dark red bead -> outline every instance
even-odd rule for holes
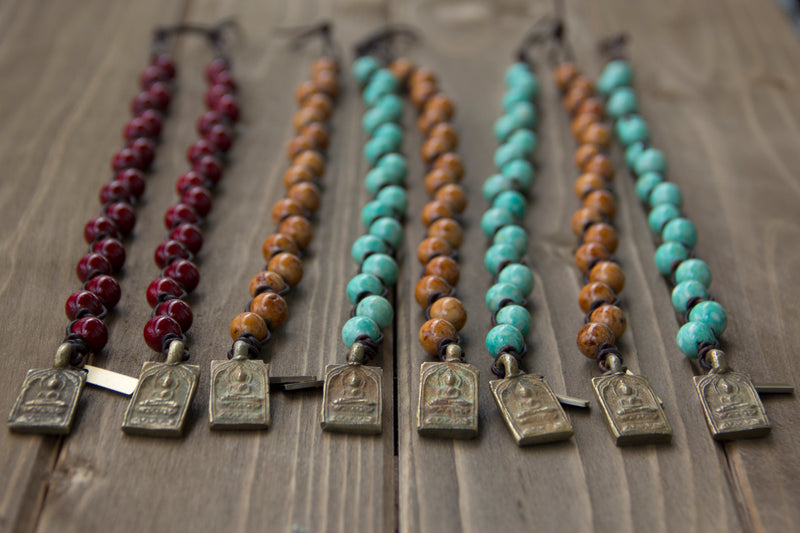
[[[148,287],[146,293],[146,297],[148,302],[151,307],[155,307],[160,301],[165,301],[164,295],[171,295],[177,298],[185,297],[185,292],[181,286],[174,280],[168,277],[162,277],[154,280]]]
[[[211,127],[204,135],[205,139],[210,142],[223,152],[227,152],[231,147],[233,143],[233,136],[230,129],[222,125],[217,124]]]
[[[222,164],[218,159],[212,156],[206,155],[197,160],[192,163],[192,169],[208,178],[214,184],[218,183],[222,176]]]
[[[136,217],[134,209],[130,204],[123,202],[115,202],[106,207],[105,212],[106,216],[112,220],[113,220],[123,235],[129,234],[134,228],[136,221]]]
[[[183,244],[191,253],[196,254],[202,249],[203,237],[201,232],[195,225],[183,223],[177,226],[170,232],[170,238]]]
[[[145,120],[140,117],[135,117],[126,123],[123,129],[123,136],[127,141],[131,141],[134,139],[142,137],[151,137],[151,129]]]
[[[191,292],[198,286],[200,279],[199,270],[190,260],[180,259],[169,264],[164,270],[163,274],[167,277],[171,278],[178,282],[187,292]]]
[[[214,58],[206,67],[205,72],[206,78],[208,82],[213,83],[219,73],[226,71],[228,71],[229,67],[228,63],[225,59],[219,58]]]
[[[240,114],[240,109],[236,97],[230,94],[228,94],[219,98],[212,109],[227,117],[232,121],[238,121]]]
[[[98,253],[89,253],[82,257],[79,261],[76,267],[76,272],[79,279],[84,282],[98,275],[107,275],[112,273],[113,269],[111,263],[102,255]]]
[[[166,70],[159,66],[150,64],[140,75],[139,79],[141,88],[145,89],[157,82],[162,82],[169,81],[171,78]]]
[[[172,96],[172,92],[168,84],[160,82],[157,82],[150,85],[147,90],[150,95],[158,104],[157,108],[163,110],[168,109]]]
[[[186,204],[192,206],[201,217],[205,217],[210,211],[212,207],[212,197],[210,192],[205,187],[193,186],[184,191],[181,197],[181,202]]]
[[[142,137],[136,139],[130,143],[129,147],[138,158],[141,164],[140,168],[147,169],[152,165],[155,155],[155,145],[153,141],[148,138]]]
[[[130,202],[132,201],[133,197],[128,186],[124,181],[114,180],[107,183],[101,188],[99,195],[100,203],[104,205],[108,203],[117,201]]]
[[[176,189],[179,194],[181,194],[188,189],[195,186],[206,187],[211,183],[204,176],[194,171],[190,171],[183,174],[176,182]]]
[[[183,258],[185,259],[191,257],[189,250],[180,242],[173,240],[168,240],[158,245],[154,253],[154,259],[157,266],[163,269],[170,261],[176,258]]]
[[[113,157],[111,163],[112,169],[117,172],[127,168],[136,168],[142,170],[144,169],[142,162],[135,151],[133,149],[126,147],[117,152]]]
[[[190,306],[182,300],[178,299],[172,299],[158,305],[156,312],[156,316],[168,316],[177,322],[184,333],[189,330],[193,322],[193,313]]]
[[[146,90],[137,94],[132,100],[130,105],[131,107],[131,111],[134,116],[139,114],[146,110],[151,109],[159,111],[163,111],[165,108],[161,106],[158,100]]]
[[[213,85],[218,86],[220,85],[229,87],[229,92],[234,93],[236,92],[238,88],[236,83],[230,70],[224,70],[215,75],[213,81]]]
[[[186,157],[189,163],[193,163],[204,156],[214,156],[217,154],[218,150],[217,146],[205,139],[200,139],[188,147],[186,153]]]
[[[108,275],[101,275],[93,278],[85,284],[85,289],[97,295],[100,299],[105,307],[110,310],[117,305],[121,297],[121,290],[118,282],[112,277]]]
[[[219,113],[215,111],[207,111],[198,118],[196,125],[197,130],[200,135],[205,136],[211,129],[214,125],[222,125],[224,122],[223,116]]]
[[[179,337],[182,333],[180,325],[175,320],[168,316],[162,315],[151,318],[146,324],[144,328],[143,335],[148,346],[155,351],[161,352],[167,347],[162,345],[162,341],[166,336],[171,334]]]
[[[232,89],[226,85],[213,85],[207,90],[205,94],[204,99],[206,105],[209,109],[213,109],[221,97],[228,94],[232,94]]]
[[[147,129],[148,133],[147,137],[152,138],[157,138],[160,134],[162,129],[163,119],[162,114],[155,110],[149,109],[137,115],[137,118],[143,121]]]
[[[154,56],[150,64],[156,66],[163,68],[167,74],[169,79],[174,79],[176,72],[176,66],[173,59],[171,55],[166,53],[161,53],[155,56]]]
[[[188,223],[193,224],[198,222],[199,218],[197,214],[191,206],[181,203],[174,205],[167,210],[164,217],[164,222],[167,229],[170,230],[180,223]]]
[[[99,297],[90,291],[82,290],[73,293],[68,298],[65,305],[65,312],[69,320],[75,320],[82,310],[84,315],[87,311],[90,315],[97,316],[103,313],[103,305]]]
[[[118,239],[120,238],[120,230],[113,220],[104,216],[99,216],[88,221],[83,229],[84,237],[87,243],[91,243],[100,238],[106,236]]]
[[[108,332],[106,326],[103,321],[95,317],[84,317],[75,321],[70,328],[70,333],[77,335],[84,341],[91,350],[95,352],[101,350],[106,344],[108,340]]]
[[[114,270],[115,271],[119,271],[124,265],[126,257],[126,252],[124,246],[119,240],[111,238],[105,238],[98,241],[93,245],[92,250],[94,252],[103,255],[109,262]]]
[[[139,169],[128,168],[116,174],[115,180],[124,183],[127,187],[131,195],[135,198],[140,198],[144,193],[146,186],[144,175]]]

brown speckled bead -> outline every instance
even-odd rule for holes
[[[440,108],[430,108],[422,113],[417,120],[417,127],[420,133],[426,135],[436,124],[448,122],[452,118]]]
[[[429,320],[423,324],[419,332],[419,340],[422,347],[427,353],[434,356],[438,355],[439,348],[444,341],[449,341],[454,343],[458,342],[458,335],[457,330],[454,325],[443,319],[437,318]]]
[[[602,152],[599,146],[592,144],[585,145],[580,145],[574,154],[574,161],[577,168],[585,172],[585,168],[589,161],[596,156],[601,155]]]
[[[283,177],[284,186],[287,190],[296,184],[306,182],[310,182],[316,178],[307,166],[294,164],[284,172]]]
[[[414,65],[408,58],[400,57],[393,60],[388,67],[401,86],[405,85],[414,69]]]
[[[324,116],[324,120],[327,120],[331,115],[333,107],[333,101],[328,95],[317,92],[308,96],[304,102],[303,107],[314,108],[320,111]]]
[[[572,135],[575,139],[579,139],[584,130],[591,125],[597,124],[599,120],[599,116],[589,113],[579,113],[571,120],[570,129]]]
[[[329,146],[329,135],[326,127],[320,123],[312,123],[305,126],[301,131],[299,135],[300,138],[306,138],[311,141],[312,149],[316,150],[323,151]]]
[[[576,112],[578,115],[585,114],[592,114],[596,116],[602,120],[605,116],[605,107],[602,101],[596,97],[592,97],[585,100],[578,108]]]
[[[442,169],[434,169],[427,174],[424,181],[424,186],[427,193],[432,197],[438,189],[448,184],[455,184],[459,182],[457,181],[450,172]]]
[[[616,203],[613,195],[607,190],[598,190],[590,193],[583,199],[583,206],[594,209],[608,219],[613,219],[616,213]]]
[[[323,56],[316,59],[312,64],[311,70],[312,74],[325,70],[331,71],[334,74],[339,72],[340,68],[338,60],[332,57],[328,56]]]
[[[612,254],[617,250],[618,244],[618,237],[616,231],[611,225],[602,222],[600,223],[592,224],[586,231],[583,236],[583,243],[594,242],[602,245]]]
[[[588,275],[589,281],[596,281],[601,282],[609,286],[617,294],[621,293],[625,285],[625,277],[623,272],[619,265],[611,261],[602,261],[593,266]]]
[[[294,95],[296,103],[300,106],[302,106],[307,98],[316,93],[316,88],[314,84],[311,80],[306,80],[302,82],[295,88]]]
[[[423,142],[420,151],[420,155],[427,166],[435,159],[442,154],[448,152],[454,148],[446,137],[430,137]]]
[[[321,178],[325,169],[325,158],[317,151],[310,150],[301,153],[295,157],[291,164],[296,165],[306,166],[315,178]]]
[[[250,305],[250,311],[255,313],[265,320],[269,329],[273,329],[278,327],[283,324],[288,315],[288,306],[285,300],[278,294],[271,292],[265,292],[255,297]]]
[[[336,97],[339,92],[340,88],[338,77],[335,72],[328,70],[324,70],[313,73],[312,78],[313,81],[317,90],[326,94],[332,97]]]
[[[424,112],[433,109],[441,110],[450,118],[452,118],[455,112],[455,107],[453,101],[449,97],[442,93],[438,93],[429,98],[424,105]]]
[[[290,287],[294,287],[301,281],[303,274],[303,269],[302,264],[297,256],[284,252],[276,255],[269,260],[267,267],[269,271],[274,272],[281,276]]]
[[[301,204],[294,200],[289,198],[283,198],[275,203],[272,210],[272,217],[273,223],[277,226],[285,219],[293,215],[300,216],[306,216],[306,211]]]
[[[442,218],[432,223],[428,228],[428,237],[437,237],[444,240],[454,249],[458,249],[461,245],[463,238],[463,230],[458,222],[449,218]]]
[[[423,83],[417,84],[410,87],[409,96],[414,106],[419,110],[427,99],[438,93],[438,89],[435,83],[425,82]]]
[[[595,190],[603,190],[608,186],[606,181],[599,175],[594,173],[583,173],[576,181],[574,187],[574,191],[577,198],[582,201],[586,195]]]
[[[253,335],[256,339],[263,341],[268,336],[268,329],[264,320],[258,314],[251,312],[245,312],[236,316],[231,323],[230,328],[230,332],[232,339],[236,340],[241,336],[245,334]]]
[[[458,284],[460,277],[460,271],[457,262],[450,257],[444,256],[439,256],[428,262],[425,267],[425,275],[438,277],[445,280],[450,286],[455,286]]]
[[[613,344],[616,340],[611,329],[603,324],[589,322],[579,330],[576,341],[580,351],[588,358],[592,359],[596,359],[600,346],[605,343]]]
[[[573,90],[578,89],[586,91],[590,93],[594,93],[595,89],[594,84],[587,76],[579,75],[570,82],[569,86],[569,90]]]
[[[269,261],[274,256],[281,252],[285,252],[297,255],[300,253],[297,245],[289,236],[279,233],[274,233],[265,239],[262,246],[262,253],[265,260]]]
[[[452,147],[453,150],[458,146],[459,138],[456,130],[452,124],[448,122],[443,122],[437,124],[432,127],[429,133],[429,137],[433,138],[436,137],[444,137]]]
[[[444,240],[437,237],[428,237],[420,242],[417,251],[418,262],[423,265],[427,264],[432,259],[438,256],[451,256],[453,251],[449,244]]]
[[[605,124],[599,123],[595,123],[589,125],[582,131],[578,137],[581,143],[588,144],[594,144],[605,148],[609,148],[612,140],[610,129]]]
[[[601,245],[596,243],[583,243],[576,251],[574,256],[576,265],[579,269],[581,273],[586,274],[594,262],[601,261],[609,259],[611,255],[608,250]]]
[[[300,134],[287,142],[286,153],[287,157],[290,162],[300,153],[307,150],[315,150],[319,148],[314,142],[312,138]]]
[[[579,306],[584,313],[588,313],[592,308],[592,304],[597,301],[602,301],[612,305],[616,301],[617,296],[609,286],[599,282],[588,282],[581,290],[579,294]]]
[[[580,75],[578,68],[574,64],[565,62],[558,65],[555,69],[553,74],[557,85],[562,92],[566,90],[574,79]]]
[[[317,186],[310,182],[301,182],[295,184],[290,187],[287,196],[301,205],[304,209],[310,213],[316,212],[320,204],[320,192]]]
[[[297,244],[302,249],[306,248],[310,243],[313,237],[313,229],[311,223],[305,218],[301,216],[290,216],[281,222],[278,228],[278,232],[285,234],[292,238]]]
[[[582,88],[570,88],[566,94],[564,95],[562,103],[567,112],[571,115],[575,114],[578,108],[582,103],[593,95],[592,92]]]
[[[447,281],[442,278],[435,276],[429,275],[421,278],[416,285],[414,293],[416,302],[422,309],[426,309],[432,302],[439,297],[448,296],[452,294],[453,288]]]
[[[303,107],[294,114],[293,121],[293,125],[295,132],[299,132],[307,125],[316,122],[323,122],[325,119],[324,113],[319,109],[312,107]]]
[[[455,212],[449,205],[438,201],[432,201],[424,206],[421,213],[421,221],[426,228],[435,221],[441,218],[454,218]]]
[[[423,67],[419,67],[414,70],[411,74],[409,79],[409,83],[412,87],[418,85],[422,83],[430,83],[437,84],[437,79],[433,71],[427,68]]]
[[[249,286],[250,297],[255,297],[259,287],[266,287],[275,292],[283,292],[287,287],[286,283],[282,277],[276,273],[264,270],[258,273],[251,279]]]
[[[626,330],[626,318],[622,309],[614,305],[602,305],[593,311],[590,316],[590,321],[605,325],[612,331],[616,339],[620,338]]]
[[[615,173],[613,165],[609,157],[604,154],[599,154],[589,159],[586,163],[583,169],[586,172],[593,172],[602,176],[605,180],[609,182],[613,181]]]
[[[576,236],[581,237],[589,224],[591,224],[604,221],[602,215],[595,209],[587,207],[582,207],[575,212],[571,220],[571,226],[573,231]]]
[[[454,326],[456,330],[460,331],[466,323],[467,319],[467,313],[462,303],[458,298],[452,297],[445,297],[437,300],[432,305],[429,312],[430,317],[433,319],[437,318],[445,320]]]
[[[435,200],[446,204],[453,208],[458,213],[462,213],[466,208],[468,200],[466,194],[460,185],[453,184],[449,184],[443,186],[436,191]]]
[[[447,153],[440,156],[434,161],[433,168],[436,169],[441,169],[450,173],[456,181],[460,181],[462,179],[464,172],[464,168],[460,156],[451,152],[452,153]]]

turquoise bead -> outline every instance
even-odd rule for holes
[[[691,249],[697,244],[697,232],[693,223],[689,220],[685,218],[675,218],[667,223],[664,227],[661,235],[664,242],[672,241],[681,243]]]
[[[517,251],[513,246],[506,244],[494,244],[487,249],[484,258],[484,263],[488,271],[493,275],[499,275],[501,265],[509,263],[515,263],[521,259]]]
[[[485,299],[487,307],[491,312],[496,311],[503,300],[509,300],[516,304],[521,305],[524,301],[524,296],[520,290],[513,285],[506,283],[496,283],[487,291]]]
[[[539,82],[535,75],[529,73],[526,75],[520,75],[515,79],[513,85],[509,88],[524,93],[528,98],[528,100],[533,100],[538,96],[539,90]]]
[[[659,174],[654,172],[649,172],[642,175],[636,180],[635,189],[637,195],[641,201],[646,203],[653,188],[664,181],[664,177]]]
[[[372,295],[366,297],[360,301],[356,308],[356,316],[362,316],[373,320],[381,330],[387,328],[392,322],[394,314],[392,305],[387,299],[381,296]]]
[[[669,221],[679,217],[680,215],[680,210],[675,206],[671,204],[663,204],[653,208],[648,215],[648,223],[652,232],[657,235],[660,235],[663,228]]]
[[[358,301],[359,295],[366,293],[376,295],[381,295],[385,292],[385,287],[379,278],[370,274],[360,273],[352,278],[348,283],[346,289],[347,296],[349,301],[354,304]]]
[[[380,339],[381,331],[378,325],[372,319],[362,316],[354,316],[345,323],[342,329],[342,338],[347,348],[351,347],[358,337],[365,335],[374,340]]]
[[[512,213],[517,219],[523,218],[527,207],[525,198],[521,193],[512,190],[502,192],[495,197],[492,203],[493,207],[506,209]]]
[[[380,168],[384,171],[388,173],[395,184],[402,184],[406,179],[408,171],[408,167],[406,159],[403,155],[395,153],[391,153],[385,155],[378,160],[376,167]]]
[[[403,239],[403,226],[396,219],[387,217],[377,218],[370,226],[369,231],[370,235],[376,236],[384,241],[396,251],[401,246]]]
[[[506,177],[500,174],[496,174],[487,179],[482,186],[482,192],[486,201],[491,203],[496,196],[502,192],[507,191],[514,190],[514,180]]]
[[[388,153],[394,152],[398,148],[389,137],[375,137],[366,142],[363,149],[363,153],[365,158],[371,166],[375,164],[380,157]]]
[[[660,150],[653,148],[646,148],[637,159],[634,168],[636,175],[641,175],[650,172],[656,172],[662,174],[666,174],[668,167],[666,158]]]
[[[535,177],[535,172],[532,164],[528,161],[524,159],[515,159],[505,164],[501,170],[502,175],[513,179],[519,186],[520,190],[525,191],[529,191],[533,184]]]
[[[512,213],[506,209],[493,207],[484,212],[481,221],[481,228],[487,238],[492,238],[495,232],[502,227],[514,224],[515,221]]]
[[[383,124],[398,121],[397,113],[393,110],[391,106],[378,106],[365,112],[362,119],[362,126],[365,132],[370,135],[380,126]],[[402,108],[400,114],[402,117]]]
[[[403,116],[404,106],[403,100],[396,94],[385,94],[375,104],[374,109],[379,109],[384,111],[387,115],[391,117],[391,122],[400,122]]]
[[[683,325],[679,330],[676,339],[679,348],[688,358],[698,358],[698,345],[702,342],[716,343],[716,339],[713,330],[706,325],[700,322],[690,321]]]
[[[515,118],[509,114],[505,114],[497,119],[494,124],[493,129],[497,141],[501,143],[505,141],[508,136],[517,128]]]
[[[357,83],[362,86],[366,85],[372,76],[380,67],[379,61],[370,55],[366,55],[360,57],[353,62],[352,70],[352,74]]]
[[[633,169],[638,158],[643,152],[646,148],[644,143],[634,143],[627,147],[625,151],[625,158],[626,164],[628,168]]]
[[[394,209],[389,205],[377,200],[375,200],[368,203],[362,208],[361,215],[361,220],[363,225],[368,228],[375,219],[382,217],[391,217],[395,215]]]
[[[380,159],[378,165],[367,173],[365,180],[365,186],[370,195],[374,197],[382,188],[391,185],[401,185],[405,182],[402,178],[398,178],[396,173],[392,173],[380,165]]]
[[[638,100],[633,90],[629,87],[620,87],[611,92],[606,103],[606,111],[609,116],[615,120],[623,116],[634,113],[638,111]]]
[[[487,349],[492,357],[498,357],[502,349],[507,346],[512,346],[517,353],[521,353],[525,347],[525,341],[521,332],[514,326],[506,324],[501,324],[492,328],[487,335],[485,341]]]
[[[704,324],[710,328],[717,337],[721,336],[724,332],[727,326],[727,315],[723,307],[718,302],[712,301],[703,301],[694,306],[690,312],[689,316],[689,320],[693,322],[698,322]]]
[[[631,85],[633,81],[633,71],[630,65],[626,60],[618,59],[609,62],[605,67],[598,79],[597,83],[597,87],[600,92],[604,94],[608,94],[612,91],[617,88]]]
[[[507,142],[507,143],[500,145],[496,150],[494,156],[494,163],[496,168],[502,168],[507,163],[515,159],[522,159],[528,157],[524,147],[518,144],[512,144]]]
[[[524,76],[530,76],[531,72],[529,66],[524,62],[519,61],[514,63],[506,69],[504,76],[505,85],[510,88],[514,85],[514,81],[519,77]]]
[[[523,296],[527,296],[532,292],[534,285],[534,281],[531,269],[524,265],[516,263],[512,263],[504,267],[498,276],[498,282],[511,284],[516,287],[522,292]]]
[[[515,129],[524,128],[533,129],[536,125],[538,116],[535,105],[530,102],[521,102],[511,107],[507,115],[513,117],[515,125]]]
[[[353,243],[351,250],[351,255],[355,263],[360,265],[364,260],[365,256],[370,253],[387,253],[388,249],[386,243],[378,237],[371,235],[362,235]]]
[[[681,314],[687,312],[687,305],[690,300],[695,297],[702,298],[708,298],[708,293],[705,286],[696,281],[690,280],[676,284],[671,293],[671,298],[674,309]]]
[[[635,143],[645,141],[649,139],[649,128],[641,116],[637,115],[631,115],[620,118],[615,125],[617,135],[621,143],[626,147]]]
[[[506,226],[500,229],[494,234],[493,243],[496,244],[508,244],[514,247],[521,258],[528,251],[528,236],[524,229],[519,226],[512,225],[510,226]]]
[[[362,98],[365,104],[369,107],[375,106],[379,99],[385,95],[394,94],[397,92],[393,85],[375,80],[375,74],[373,78],[365,88],[362,94]]]
[[[386,205],[390,206],[396,215],[404,215],[407,208],[408,201],[406,192],[402,187],[395,185],[391,185],[386,187],[385,187],[378,192],[376,199]]]
[[[389,139],[395,148],[391,151],[396,151],[402,146],[404,138],[404,133],[402,128],[397,124],[393,122],[385,123],[378,127],[373,133],[373,138],[385,138]]]
[[[674,205],[678,207],[682,206],[682,195],[680,189],[676,184],[669,182],[664,182],[654,187],[650,194],[649,201],[650,205],[654,207],[666,203]]]
[[[502,104],[504,112],[507,113],[518,103],[525,102],[530,102],[531,100],[525,88],[511,88],[503,95]]]
[[[706,288],[710,287],[712,279],[711,271],[706,263],[699,259],[692,258],[684,261],[679,265],[675,272],[675,282],[680,283],[684,281],[691,280],[697,281],[703,284]]]
[[[688,258],[689,252],[685,246],[676,242],[664,243],[658,247],[655,253],[655,261],[657,268],[662,275],[669,276],[672,271],[672,265],[677,262],[680,262]]]
[[[362,264],[362,273],[371,274],[379,278],[383,283],[387,287],[395,284],[398,276],[398,267],[394,259],[390,256],[385,254],[378,253],[373,254],[366,258]]]
[[[523,128],[517,130],[511,134],[506,143],[516,145],[523,149],[526,155],[525,157],[529,157],[534,154],[538,145],[537,135],[532,130]]]
[[[532,323],[531,316],[527,309],[519,305],[506,305],[498,311],[495,317],[497,324],[507,324],[513,326],[519,330],[524,337],[528,335]]]

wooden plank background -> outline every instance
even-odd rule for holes
[[[677,327],[666,287],[652,263],[654,245],[628,175],[618,177],[620,251],[628,280],[623,297],[630,324],[622,346],[631,367],[647,375],[663,399],[675,433],[672,445],[617,449],[597,410],[570,413],[577,435],[568,443],[517,449],[497,413],[487,385],[490,359],[481,342],[490,325],[482,300],[489,281],[481,263],[486,244],[480,231],[481,183],[492,170],[492,122],[500,114],[501,77],[515,45],[534,20],[552,9],[547,1],[350,0],[123,2],[86,0],[79,4],[9,0],[0,4],[0,169],[0,308],[4,369],[0,376],[0,412],[8,413],[26,369],[48,365],[65,324],[61,303],[78,286],[72,269],[83,251],[82,226],[98,209],[96,193],[105,180],[155,25],[179,21],[210,22],[234,14],[244,27],[233,53],[244,115],[238,141],[207,226],[191,341],[193,360],[203,368],[187,437],[180,440],[130,438],[119,430],[127,400],[110,392],[87,387],[76,426],[68,439],[0,433],[0,531],[490,531],[791,531],[800,529],[800,415],[796,395],[765,400],[774,429],[768,438],[720,445],[711,441],[690,380],[695,371],[673,344]],[[269,209],[283,193],[284,147],[291,133],[292,89],[306,76],[315,48],[293,53],[273,32],[276,27],[330,18],[345,49],[373,28],[390,22],[417,26],[425,42],[408,48],[408,57],[437,71],[443,87],[456,101],[470,197],[460,293],[472,317],[463,333],[469,361],[481,368],[480,437],[468,442],[422,439],[416,433],[416,394],[421,353],[415,337],[423,319],[411,295],[419,270],[414,253],[423,231],[417,215],[425,200],[416,133],[408,129],[410,213],[397,293],[397,319],[379,358],[385,374],[384,433],[379,437],[331,435],[319,430],[319,392],[273,395],[273,426],[266,432],[219,434],[207,430],[208,364],[229,349],[228,323],[247,299],[246,282],[261,265],[260,244],[271,230]],[[608,33],[627,30],[641,104],[657,146],[665,152],[701,238],[695,252],[709,263],[715,276],[712,291],[730,313],[724,344],[734,366],[759,380],[799,382],[800,364],[792,349],[800,343],[800,286],[794,277],[800,268],[800,121],[800,43],[775,2],[744,0],[607,2],[568,2],[566,15],[579,64],[593,77],[602,68],[593,44]],[[319,220],[300,288],[290,296],[290,318],[271,343],[267,356],[275,374],[323,373],[325,365],[345,359],[338,332],[348,309],[343,288],[354,270],[348,250],[361,229],[357,214],[364,203],[360,97],[349,79],[333,120],[335,131]],[[568,225],[574,207],[572,141],[548,72],[542,67],[540,172],[526,223],[532,234],[529,257],[536,272],[529,367],[546,375],[556,390],[591,399],[590,379],[597,371],[576,351],[573,338],[582,320],[576,304],[580,282],[570,259],[575,242]],[[179,87],[122,276],[123,301],[110,321],[111,342],[95,363],[133,376],[151,355],[139,336],[149,311],[142,293],[155,273],[150,254],[164,234],[160,216],[174,200],[173,180],[185,170],[184,149],[191,142],[204,88],[200,74],[209,54],[197,40],[181,39],[174,50],[179,63]],[[396,418],[390,402],[395,385],[398,400]]]

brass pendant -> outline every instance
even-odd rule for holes
[[[181,364],[184,348],[183,342],[175,340],[170,345],[166,363],[145,362],[136,387],[125,413],[122,429],[126,434],[165,437],[178,437],[182,435],[188,412],[197,387],[200,371],[197,365]]]
[[[418,409],[418,431],[421,436],[468,439],[478,435],[478,420],[477,397],[479,370],[472,365],[462,362],[462,351],[458,345],[448,345],[445,362],[424,362],[421,367]]]
[[[232,360],[212,360],[211,365],[211,374],[209,404],[210,428],[217,430],[266,429],[270,423],[269,384],[269,366],[260,360],[248,360],[247,355],[247,344],[239,340],[234,346],[234,356]]]
[[[559,441],[569,439],[574,433],[573,428],[558,398],[543,376],[522,373],[518,368],[516,359],[505,353],[498,358],[498,366],[503,365],[507,371],[504,378],[490,381],[490,387],[500,411],[517,444],[521,446]]]
[[[364,347],[359,343],[353,343],[346,365],[327,365],[324,385],[321,418],[322,429],[326,431],[366,434],[379,434],[382,430],[382,368],[364,365]]]
[[[672,430],[659,400],[646,377],[625,372],[618,367],[621,365],[610,365],[613,370],[600,377],[593,378],[592,383],[596,397],[601,407],[607,424],[618,446],[671,442]]]
[[[55,363],[52,368],[28,370],[20,392],[10,413],[7,423],[11,431],[23,433],[68,434],[71,430],[76,412],[77,403],[86,381],[86,372],[82,370],[67,368],[75,349],[73,345],[64,342],[56,352]]]

